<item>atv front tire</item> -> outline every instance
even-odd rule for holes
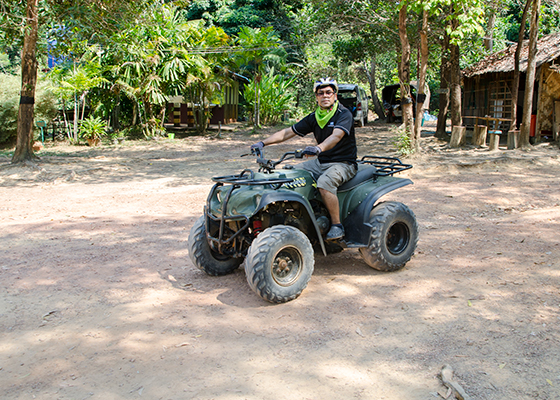
[[[258,295],[269,302],[278,303],[284,303],[297,298],[306,287],[314,270],[314,258],[312,245],[306,235],[293,226],[276,225],[265,230],[253,241],[247,255],[245,263],[245,271],[249,285]]]
[[[418,227],[415,215],[407,206],[399,202],[382,202],[373,208],[370,215],[370,221],[372,228],[370,243],[367,248],[360,248],[360,253],[364,261],[371,267],[380,271],[395,271],[403,267],[411,258],[415,251],[418,239]]]
[[[209,245],[206,233],[205,221],[205,217],[201,216],[194,224],[190,232],[188,240],[188,245],[189,255],[194,265],[208,274],[214,276],[221,276],[231,273],[238,268],[243,260],[242,258],[234,258],[220,254],[211,249]]]

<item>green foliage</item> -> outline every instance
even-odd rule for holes
[[[101,75],[101,66],[98,58],[95,54],[95,47],[89,49],[83,58],[73,65],[68,63],[55,67],[51,72],[51,77],[57,84],[54,90],[55,94],[68,101],[74,98],[76,95],[80,96],[107,81]]]
[[[246,26],[242,26],[236,39],[236,43],[243,48],[243,51],[237,53],[236,64],[244,70],[252,68],[254,72],[258,73],[258,69],[273,49],[277,48],[280,43],[278,35],[273,31],[272,27],[256,28],[251,28]]]
[[[0,53],[0,73],[10,74],[14,74],[17,72],[19,65],[19,52],[15,51],[15,49],[11,46],[5,49],[6,53]]]
[[[551,2],[547,2],[545,0],[542,4],[540,13],[539,30],[541,35],[546,35],[560,31],[560,5],[557,1]]]
[[[253,120],[255,127],[259,125],[262,112],[260,109],[261,99],[260,88],[260,81],[262,76],[266,69],[264,64],[266,60],[272,60],[272,63],[282,64],[282,58],[279,53],[272,52],[280,45],[279,38],[271,27],[259,28],[252,28],[244,26],[242,27],[236,40],[236,44],[244,49],[236,54],[236,65],[243,71],[251,69],[254,75],[252,86],[248,91],[252,90],[254,94],[250,101],[248,95],[245,95],[245,100],[251,102],[252,114]],[[269,70],[273,71],[274,67]]]
[[[191,102],[194,112],[194,116],[195,122],[198,132],[205,133],[209,119],[210,121],[209,103],[214,102],[218,103],[221,96],[220,92],[222,87],[227,84],[229,79],[227,70],[222,67],[227,63],[225,53],[217,52],[208,54],[203,58],[197,59],[196,67],[191,69],[187,75],[187,80],[184,92],[184,97]],[[225,47],[230,43],[230,39],[221,28],[213,27],[206,29],[199,25],[198,35],[196,36],[195,46],[203,48],[221,48]]]
[[[56,95],[52,91],[50,85],[44,80],[39,82],[37,89],[36,99],[34,112],[36,122],[41,120],[50,123],[58,116],[59,112],[57,105],[58,103]]]
[[[97,117],[88,117],[82,121],[80,129],[80,134],[82,138],[95,140],[96,139],[100,140],[104,136],[106,128],[106,123],[101,118]]]
[[[285,111],[289,112],[293,110],[294,94],[294,78],[288,79],[282,75],[275,74],[274,68],[267,74],[262,76],[259,83],[253,82],[245,87],[245,98],[250,103],[249,110],[254,115],[254,105],[256,102],[256,94],[255,87],[260,95],[260,111],[261,121],[265,124],[277,124]]]
[[[164,133],[162,122],[165,118],[166,105],[170,97],[176,95],[184,95],[187,100],[201,108],[202,114],[206,113],[206,106],[220,86],[222,79],[219,72],[225,63],[226,54],[219,51],[207,51],[208,49],[228,47],[229,38],[221,28],[213,27],[205,27],[201,21],[186,21],[185,14],[173,5],[155,3],[153,7],[145,10],[129,28],[115,36],[111,57],[107,57],[106,61],[115,67],[109,68],[113,91],[117,91],[134,102],[134,108],[145,131],[146,136],[160,135]],[[206,128],[206,115],[201,115],[197,120],[201,132]]]
[[[100,51],[99,46],[95,45],[89,46],[83,42],[77,42],[74,47],[75,51],[73,61],[68,60],[52,69],[48,77],[52,83],[52,92],[59,98],[64,110],[68,106],[73,108],[77,118],[74,125],[73,139],[77,141],[77,133],[79,121],[83,118],[87,104],[88,97],[87,96],[91,90],[107,82],[107,80],[101,76]]]
[[[0,147],[10,146],[15,143],[17,132],[17,122],[21,83],[21,79],[20,75],[0,74]],[[55,97],[44,82],[40,82],[36,90],[35,115],[35,121],[42,120],[46,122],[50,122],[57,116],[57,112]]]
[[[501,18],[504,22],[505,26],[505,33],[508,41],[518,43],[518,35],[523,12],[524,2],[520,2],[513,0],[508,0],[501,14]],[[546,1],[541,2],[541,7],[539,25],[539,32],[541,36],[560,31],[560,10],[559,3],[555,1],[550,2]],[[524,39],[528,39],[529,35],[529,20],[526,20],[525,35]]]
[[[53,120],[57,109],[53,93],[71,109],[77,99],[81,108],[80,116],[90,114],[110,122],[117,132],[121,127],[134,136],[162,135],[167,103],[171,96],[181,95],[195,107],[199,131],[204,131],[209,117],[207,104],[218,100],[233,71],[253,79],[246,87],[244,100],[250,102],[248,109],[254,116],[258,97],[263,124],[275,123],[286,108],[293,113],[296,98],[298,112],[315,107],[310,83],[319,76],[333,76],[340,82],[355,82],[367,88],[368,83],[363,71],[366,63],[375,60],[377,66],[376,81],[378,88],[398,81],[397,67],[399,58],[398,3],[375,0],[366,1],[236,0],[94,0],[87,2],[64,1],[41,3],[40,21],[42,25],[38,49],[39,60],[44,60],[46,53],[46,38],[58,40],[54,55],[67,58],[68,64],[57,67],[51,76],[54,86],[52,93],[45,91],[36,95],[36,119]],[[416,77],[418,32],[421,13],[426,8],[430,14],[430,62],[427,79],[432,90],[432,105],[437,99],[441,38],[451,16],[459,21],[458,28],[450,32],[454,41],[460,44],[463,68],[485,56],[482,37],[489,8],[497,5],[475,0],[410,0],[407,24],[409,39],[412,46],[411,75]],[[24,1],[2,1],[11,12],[0,14],[0,72],[17,75],[23,30]],[[505,0],[498,11],[494,32],[494,51],[516,40],[522,10],[517,0]],[[0,90],[0,144],[15,137],[19,82],[5,84],[7,78],[3,75]],[[542,2],[540,34],[552,32],[560,28],[560,9],[555,2]]]
[[[22,46],[23,35],[25,24],[26,7],[26,2],[13,0],[4,0],[0,2],[1,9],[0,16],[0,49],[10,55],[11,61],[15,61],[15,55]]]
[[[18,76],[4,74],[0,74],[0,147],[11,146],[15,141],[17,130],[17,121],[19,101],[19,93],[21,85],[21,78]]]
[[[401,128],[397,128],[393,131],[397,134],[397,137],[393,140],[393,144],[400,156],[405,156],[410,155],[414,153],[414,149],[411,142],[410,133]]]
[[[192,0],[187,8],[187,18],[190,20],[203,19],[209,25],[213,25],[221,27],[229,36],[233,36],[237,34],[242,26],[254,28],[272,27],[273,30],[280,33],[281,39],[285,41],[289,41],[296,27],[294,23],[293,13],[302,9],[304,1],[296,0],[281,1],[271,0]]]

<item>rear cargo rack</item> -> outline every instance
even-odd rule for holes
[[[412,165],[402,163],[398,158],[390,157],[372,156],[366,155],[361,158],[358,162],[358,164],[366,164],[374,166],[377,170],[373,175],[380,176],[389,176],[402,171],[407,170],[412,168]]]

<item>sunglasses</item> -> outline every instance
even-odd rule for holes
[[[335,94],[334,93],[333,91],[318,91],[317,93],[316,91],[316,96],[319,97],[323,96],[330,97]]]

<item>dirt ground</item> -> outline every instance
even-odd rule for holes
[[[415,212],[421,229],[417,253],[402,271],[384,274],[368,267],[355,249],[324,257],[316,254],[315,272],[304,294],[292,302],[275,306],[262,300],[249,288],[242,268],[225,277],[210,277],[195,268],[188,257],[186,241],[192,224],[201,214],[213,177],[255,167],[253,158],[239,156],[264,135],[249,135],[241,131],[223,132],[221,138],[184,137],[95,148],[46,145],[38,165],[12,166],[7,156],[0,157],[0,333],[0,399],[352,399],[423,400],[443,398],[448,394],[438,375],[446,364],[455,370],[454,378],[472,399],[560,399],[560,150],[547,142],[527,151],[490,151],[471,147],[456,150],[433,138],[433,125],[424,129],[421,153],[406,160],[415,166],[401,175],[415,182],[385,197],[404,202]],[[357,130],[360,154],[395,155],[392,125],[377,121]],[[311,143],[309,137],[270,148],[270,156]]]

